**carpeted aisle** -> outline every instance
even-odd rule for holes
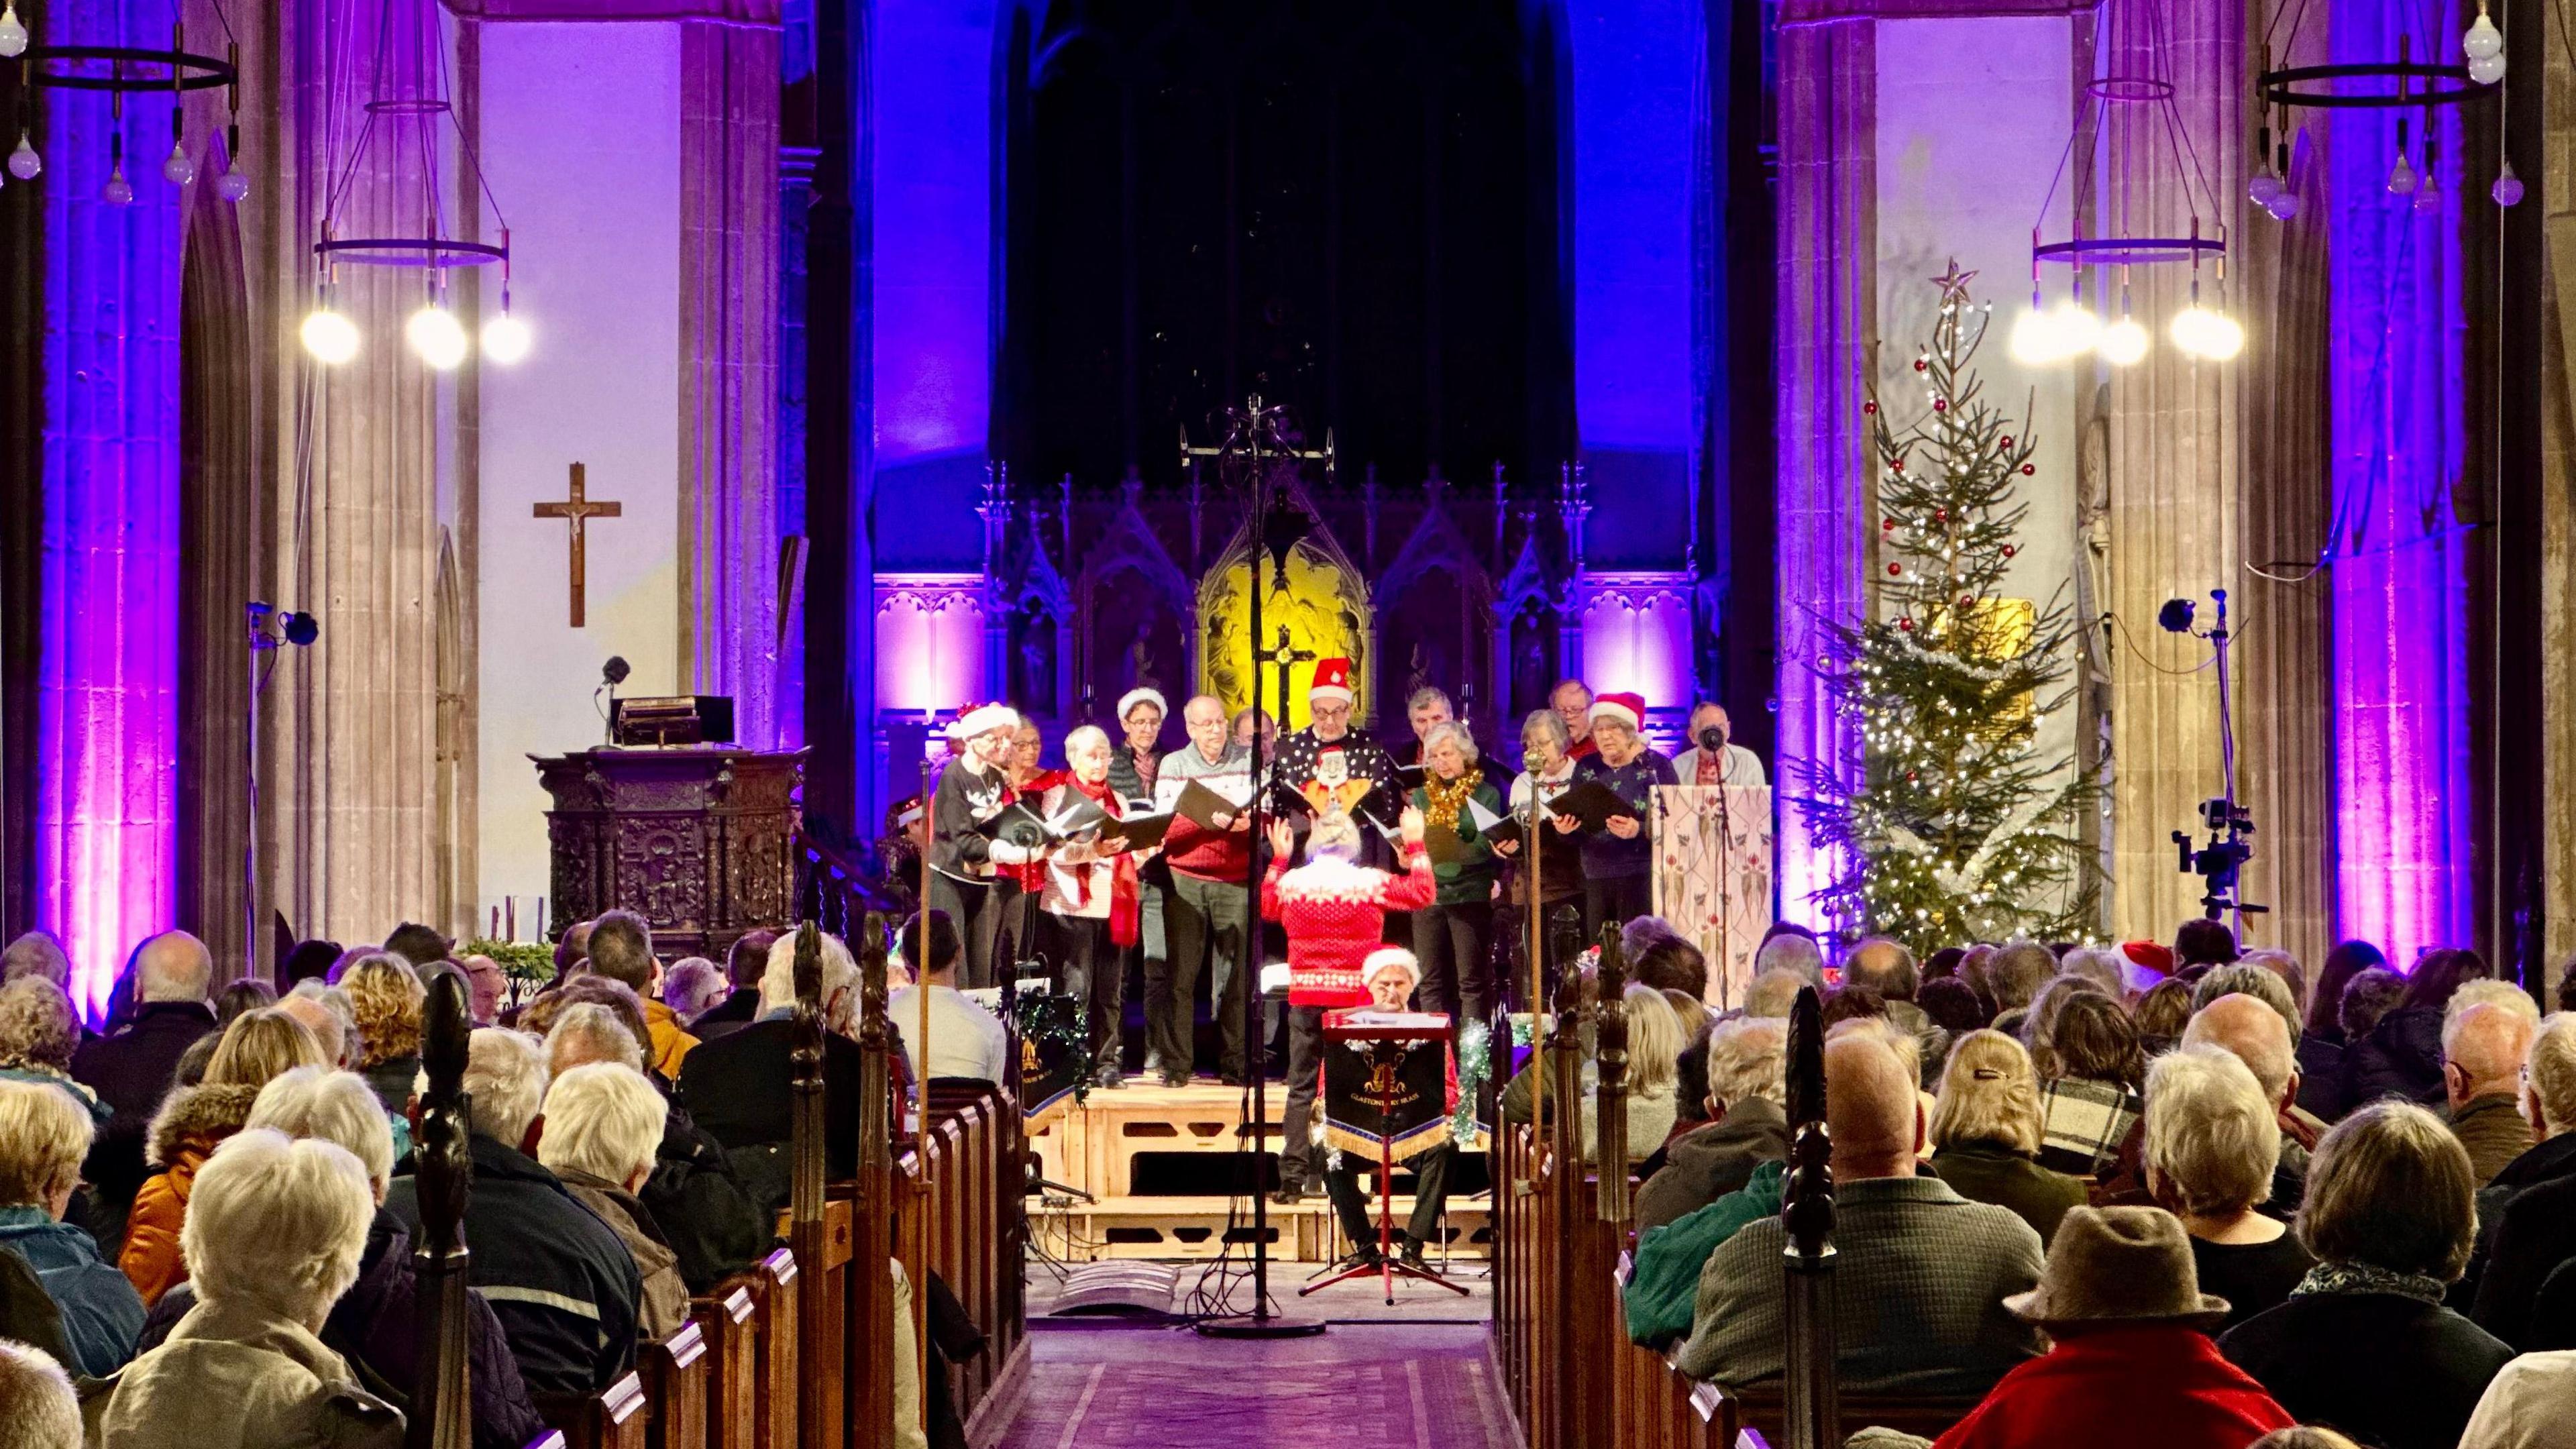
[[[1495,1382],[1485,1323],[1338,1324],[1323,1336],[1268,1343],[1210,1339],[1167,1327],[1036,1329],[1030,1369],[1018,1414],[998,1440],[1000,1449],[1215,1449],[1291,1444],[1330,1445],[1334,1449],[1517,1449],[1519,1438]]]

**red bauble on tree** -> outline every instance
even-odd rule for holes
[[[1874,400],[1869,400],[1864,402],[1864,406],[1863,410],[1865,415],[1874,415],[1877,410],[1877,405]]]
[[[1946,524],[1948,520],[1948,514],[1946,509],[1936,509],[1933,517],[1935,522]]]
[[[1900,576],[1902,572],[1902,565],[1892,562],[1887,565],[1888,572],[1891,577]]]
[[[1910,633],[1915,629],[1914,621],[1909,617],[1901,617],[1897,622],[1897,627],[1901,632]]]
[[[2010,435],[2003,435],[2000,440],[2000,446],[2001,450],[2009,451],[2014,445],[2014,438]]]
[[[1890,461],[1889,466],[1890,471],[1896,473],[1903,473],[1905,464],[1903,458],[1899,457]]]
[[[1917,372],[1924,372],[1928,370],[1928,359],[1918,357],[1913,364],[1914,368]]]
[[[2009,559],[2015,556],[2016,552],[2015,546],[2007,544],[2002,546],[2000,551],[2002,557]]]
[[[1891,517],[1882,520],[1882,532],[1892,533],[1899,526],[1896,520]]]
[[[2035,465],[2029,464],[2024,464],[2021,468],[2021,473],[2025,476],[2031,476],[2035,475]]]
[[[1939,412],[1946,412],[1946,399],[1935,398],[1933,402],[1934,411]]]

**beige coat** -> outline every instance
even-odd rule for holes
[[[184,1316],[162,1345],[141,1356],[119,1374],[86,1387],[83,1402],[88,1444],[97,1449],[401,1449],[406,1431],[403,1413],[359,1388],[351,1365],[306,1328],[252,1306],[201,1302]]]

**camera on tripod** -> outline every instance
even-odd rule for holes
[[[2240,872],[2253,855],[2253,845],[2244,838],[2255,832],[2250,810],[2227,797],[2204,800],[2197,811],[2203,826],[2209,833],[2208,844],[2195,849],[2191,835],[2179,830],[2170,835],[2177,847],[2181,872],[2202,876],[2207,886],[2202,902],[2208,919],[2219,919],[2227,910],[2261,913],[2267,908],[2241,902],[2236,897]]]

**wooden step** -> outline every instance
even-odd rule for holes
[[[1125,1258],[1198,1260],[1218,1257],[1225,1248],[1230,1219],[1237,1254],[1250,1252],[1253,1213],[1250,1200],[1213,1195],[1131,1196],[1105,1196],[1096,1204],[1031,1204],[1031,1233],[1048,1255],[1073,1263]],[[1272,1257],[1280,1262],[1324,1262],[1348,1249],[1337,1237],[1329,1200],[1318,1195],[1291,1206],[1267,1205]],[[1451,1256],[1481,1258],[1491,1255],[1490,1207],[1482,1194],[1471,1198],[1451,1197],[1445,1216]],[[1399,1225],[1414,1207],[1412,1197],[1399,1194],[1392,1205]]]

